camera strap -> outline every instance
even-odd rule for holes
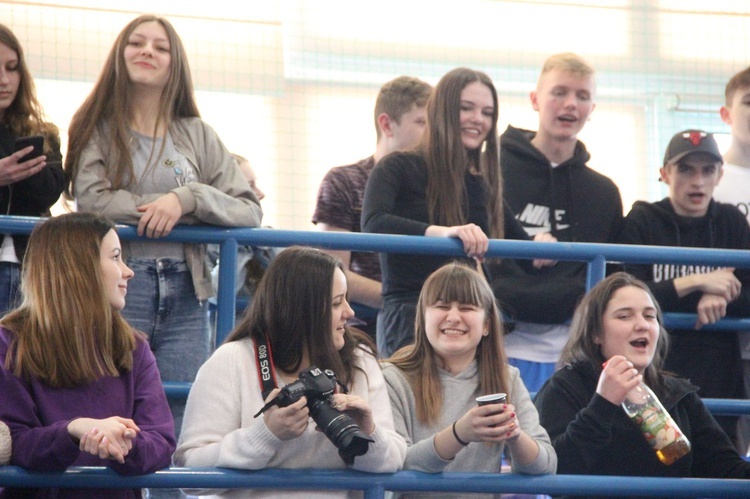
[[[277,383],[275,373],[275,368],[273,364],[272,354],[270,344],[265,334],[260,341],[255,339],[256,364],[258,372],[259,381],[264,402],[271,391],[277,387]]]

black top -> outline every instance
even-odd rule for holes
[[[362,232],[424,236],[427,228],[431,225],[426,198],[427,168],[423,158],[416,153],[392,153],[381,160],[372,172],[366,186],[362,216]],[[457,258],[441,255],[423,255],[388,253],[381,253],[382,285],[383,296],[417,296],[426,278],[436,269]],[[490,192],[484,178],[467,173],[464,179],[468,204],[468,212],[465,223],[474,223],[489,235],[488,207]],[[505,237],[509,239],[529,240],[526,234],[506,208],[505,213]]]
[[[0,214],[7,215],[32,216],[43,216],[49,214],[49,208],[57,201],[65,186],[65,175],[62,168],[62,158],[59,141],[55,140],[54,142],[45,144],[49,150],[46,154],[46,166],[39,172],[25,179],[6,186],[0,186]],[[4,125],[0,124],[0,159],[13,154],[16,136]],[[13,239],[17,257],[22,260],[24,255],[28,237],[24,236],[14,236]]]
[[[558,370],[538,392],[535,402],[542,426],[547,429],[558,457],[558,474],[573,474],[668,477],[721,478],[750,478],[750,462],[745,461],[737,452],[696,393],[697,388],[681,378],[664,376],[664,390],[656,395],[692,445],[692,451],[668,466],[660,461],[637,427],[620,406],[614,405],[595,392],[601,369],[595,369],[589,362],[581,362]]]

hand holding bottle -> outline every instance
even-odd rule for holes
[[[621,405],[625,399],[629,391],[635,387],[642,381],[642,377],[634,367],[632,363],[623,356],[619,355],[615,355],[603,364],[603,369],[598,382],[596,392],[614,405]]]

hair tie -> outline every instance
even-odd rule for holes
[[[456,429],[456,425],[457,421],[455,421],[452,426],[452,431],[455,438],[458,443],[465,447],[469,445],[469,442],[466,442],[461,439],[458,435]]]

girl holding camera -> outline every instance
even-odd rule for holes
[[[489,284],[478,272],[461,263],[450,263],[438,269],[426,280],[418,300],[414,344],[399,349],[384,365],[383,372],[391,399],[396,429],[406,439],[408,447],[404,468],[426,472],[462,471],[499,473],[504,450],[508,449],[513,472],[532,474],[555,473],[557,459],[546,430],[539,424],[538,414],[516,368],[508,365],[502,343],[503,330],[499,311]],[[478,406],[475,397],[504,392],[507,396],[506,402]]]
[[[336,448],[311,420],[307,397],[302,397],[284,408],[274,404],[258,416],[265,403],[274,400],[282,387],[297,381],[301,372],[314,365],[322,370],[329,369],[350,392],[333,394],[334,407],[350,415],[362,431],[373,440],[366,454],[355,458],[352,469],[371,472],[394,472],[401,468],[406,451],[406,443],[395,431],[387,392],[371,341],[365,334],[349,328],[346,323],[354,314],[347,301],[347,283],[340,261],[320,250],[302,247],[293,247],[283,251],[274,259],[261,280],[250,307],[227,340],[200,369],[188,399],[182,431],[174,460],[177,465],[193,467],[224,467],[248,469],[279,468],[307,468],[344,469],[345,465]],[[247,497],[248,491],[224,491],[222,497]],[[278,497],[278,491],[254,491],[253,497]],[[319,497],[347,496],[346,492],[327,491]]]

